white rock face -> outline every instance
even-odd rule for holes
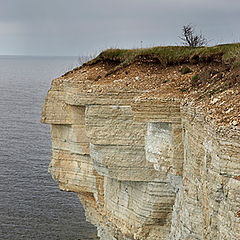
[[[171,123],[165,122],[156,122],[148,124],[148,128],[145,145],[146,147],[146,157],[148,161],[154,163],[154,168],[158,171],[165,173],[166,175],[169,173],[180,174],[181,171],[182,173],[183,157],[182,132],[182,129],[180,124]]]
[[[237,178],[240,174],[240,134],[237,130],[232,134],[223,129],[221,133],[205,122],[201,115],[193,115],[192,110],[186,106],[181,108],[179,101],[159,99],[155,101],[134,102],[134,97],[138,97],[139,93],[132,92],[86,93],[81,91],[76,82],[62,81],[54,81],[43,105],[42,122],[51,124],[51,132],[53,152],[49,170],[54,179],[58,180],[60,188],[67,191],[73,191],[77,193],[85,209],[87,219],[97,226],[99,237],[103,240],[146,240],[195,240],[218,239],[235,240],[240,239],[240,220],[236,215],[240,208],[240,182]]]

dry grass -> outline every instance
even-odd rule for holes
[[[118,66],[122,66],[130,64],[136,60],[140,60],[144,62],[155,62],[165,66],[170,65],[181,64],[186,63],[190,63],[221,62],[225,64],[232,64],[236,65],[240,64],[240,43],[236,43],[230,44],[219,45],[212,47],[199,47],[193,48],[185,46],[175,46],[157,47],[141,49],[110,49],[106,50],[101,53],[94,59],[86,64],[94,64],[98,62],[110,61],[115,62]]]

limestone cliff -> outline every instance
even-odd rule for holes
[[[119,52],[103,53],[95,60],[54,80],[43,105],[42,122],[51,125],[52,149],[52,157],[49,170],[54,179],[58,180],[60,189],[77,193],[85,209],[87,219],[97,226],[99,237],[103,240],[124,240],[137,239],[160,240],[220,239],[234,240],[240,239],[240,166],[239,92],[239,67],[233,67],[233,61],[224,61],[225,52],[210,52],[209,59],[201,52],[191,52],[188,58],[181,58],[176,61],[160,54],[156,55],[141,52],[140,54],[133,53],[130,58],[119,60]],[[239,45],[235,46],[239,54]],[[180,47],[182,57],[185,54]],[[178,53],[179,49],[170,49]]]

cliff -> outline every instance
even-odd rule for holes
[[[87,219],[97,226],[99,237],[103,240],[128,240],[132,239],[163,240],[221,239],[234,240],[240,239],[240,119],[239,113],[240,101],[240,69],[240,43],[207,48],[167,47],[133,50],[107,50],[92,61],[67,73],[58,79],[53,80],[51,88],[48,93],[43,107],[42,118],[43,123],[51,124],[52,156],[49,171],[59,183],[60,189],[77,193],[85,209]]]

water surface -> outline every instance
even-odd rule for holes
[[[86,222],[83,209],[76,194],[63,192],[59,191],[57,183],[52,180],[48,170],[48,166],[51,154],[51,147],[49,126],[40,124],[41,108],[48,89],[50,88],[51,80],[76,66],[77,62],[77,58],[69,57],[32,57],[0,56],[0,239],[29,239],[74,240],[79,239],[84,240],[93,239],[96,231],[91,224]]]

